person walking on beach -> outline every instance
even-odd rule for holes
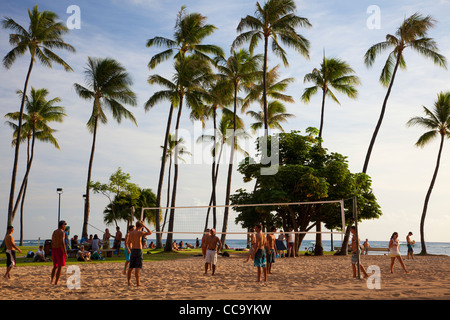
[[[247,257],[247,259],[243,262],[245,263],[249,261],[250,259],[254,260],[254,254],[256,250],[256,240],[253,227],[249,229],[250,235],[249,233],[248,238],[250,245],[249,251]]]
[[[396,258],[400,263],[405,273],[409,273],[408,272],[401,256],[399,246],[398,233],[394,232],[391,237],[389,244],[389,255],[391,259],[390,271],[393,273],[393,269],[395,261]]]
[[[131,249],[128,244],[129,233],[133,231],[134,231],[135,227],[134,225],[130,225],[128,228],[128,231],[125,237],[125,251],[124,249],[125,255],[125,263],[123,273],[125,275],[127,274],[127,270],[130,260],[130,255]]]
[[[64,220],[60,220],[58,225],[58,229],[55,230],[52,235],[51,248],[53,266],[51,274],[51,284],[55,278],[55,285],[57,285],[61,275],[61,270],[65,263],[68,256],[66,249],[65,242],[65,228],[67,224]]]
[[[406,238],[407,244],[407,259],[412,258],[410,259],[414,259],[414,254],[413,247],[415,243],[415,241],[411,240],[410,236],[414,235],[413,234],[412,232],[409,232]]]
[[[356,237],[356,228],[355,226],[351,226],[350,230],[352,235],[351,244],[351,254],[352,252],[351,260],[353,273],[353,277],[356,278],[357,276],[357,271],[358,255],[360,252],[360,241],[359,236],[357,240]],[[363,273],[365,278],[368,278],[369,276],[366,271],[363,265],[360,262],[360,269]]]
[[[5,238],[6,256],[7,259],[6,266],[7,267],[6,272],[4,276],[5,279],[11,279],[11,272],[12,268],[16,266],[16,261],[15,250],[19,251],[19,253],[23,253],[22,252],[15,244],[15,243],[14,239],[12,235],[14,231],[14,227],[12,226],[8,226],[7,229],[7,234]]]
[[[367,238],[363,244],[364,252],[365,255],[368,255],[368,250],[370,247],[368,239]]]
[[[267,244],[266,243],[267,257],[267,274],[272,274],[271,270],[273,262],[274,263],[275,263],[276,251],[276,244],[275,246],[276,239],[275,235],[276,229],[276,227],[272,227],[270,231],[272,232],[266,236]]]
[[[131,285],[131,274],[133,269],[135,269],[135,275],[137,286],[140,286],[140,272],[142,268],[143,261],[142,242],[142,237],[145,236],[150,235],[153,233],[145,226],[143,221],[138,221],[136,224],[136,229],[129,233],[126,246],[128,251],[130,254],[130,260],[128,273],[127,277],[128,285]],[[144,228],[146,232],[142,231]]]
[[[207,243],[206,238],[210,236],[210,229],[206,229],[202,238],[201,241],[202,254],[205,259],[206,256],[206,251]]]
[[[206,240],[206,245],[205,266],[205,274],[207,274],[208,266],[211,265],[212,269],[212,275],[216,274],[215,273],[216,266],[217,262],[217,254],[222,248],[222,244],[220,240],[216,235],[216,233],[215,229],[211,229],[210,231],[210,235],[206,237],[205,242]]]
[[[287,237],[288,242],[287,251],[288,255],[286,256],[290,257],[292,253],[292,257],[296,258],[295,257],[295,248],[294,250],[295,244],[295,234],[293,231],[292,226],[289,230]]]
[[[119,258],[121,244],[122,240],[122,233],[119,226],[116,227],[115,241],[114,239],[113,249],[116,249],[117,251],[117,255]]]
[[[264,234],[262,232],[262,227],[261,225],[257,225],[255,226],[256,236],[256,249],[254,261],[254,266],[257,267],[257,279],[256,283],[261,281],[261,274],[263,271],[264,278],[264,282],[267,282],[267,278],[266,255],[265,249],[266,243],[266,238]]]

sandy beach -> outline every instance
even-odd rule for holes
[[[191,257],[178,260],[151,262],[144,262],[141,287],[137,288],[133,278],[132,287],[127,286],[126,278],[122,273],[123,263],[91,263],[77,264],[80,271],[80,289],[68,289],[67,280],[72,274],[67,273],[68,266],[64,267],[60,282],[57,286],[50,284],[51,266],[22,266],[14,268],[12,280],[7,280],[2,276],[0,281],[1,299],[36,300],[150,300],[221,300],[334,300],[373,299],[378,300],[423,299],[450,300],[450,256],[437,256],[417,257],[413,260],[404,260],[410,274],[405,274],[397,261],[392,275],[389,270],[390,258],[381,255],[365,256],[361,257],[363,266],[378,266],[380,271],[379,289],[369,289],[366,280],[353,279],[350,257],[335,256],[286,258],[277,260],[273,267],[273,274],[269,275],[267,283],[256,283],[256,269],[251,262],[243,263],[243,255],[233,254],[229,257],[219,257],[216,275],[204,274],[204,261],[202,257]]]

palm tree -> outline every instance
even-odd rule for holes
[[[157,46],[167,48],[162,52],[158,53],[153,56],[148,64],[149,69],[155,68],[162,61],[166,60],[176,52],[175,59],[183,59],[187,53],[191,53],[202,59],[210,60],[207,54],[223,55],[223,51],[220,47],[201,43],[205,38],[213,33],[216,28],[214,25],[206,24],[206,18],[199,13],[187,14],[184,5],[179,12],[177,17],[174,34],[174,39],[170,39],[158,36],[147,41],[147,47]],[[156,206],[160,207],[162,189],[166,160],[165,155],[167,151],[168,136],[170,129],[173,111],[174,106],[178,106],[178,101],[172,101],[167,122],[165,138],[157,190],[157,197]],[[162,248],[162,240],[160,232],[160,221],[156,221],[156,248]],[[146,108],[151,107],[147,103]],[[158,215],[155,219],[159,219]],[[149,78],[149,83],[152,84]]]
[[[426,116],[422,117],[412,117],[407,123],[408,126],[418,125],[425,128],[428,131],[422,135],[416,143],[417,146],[422,148],[437,137],[440,137],[440,143],[436,165],[431,182],[426,195],[422,213],[420,226],[421,244],[421,255],[426,255],[427,253],[424,234],[424,224],[428,206],[429,199],[436,180],[439,168],[443,146],[445,138],[450,138],[450,92],[441,92],[438,96],[436,101],[434,104],[434,109],[431,110],[423,106],[423,110]]]
[[[349,98],[356,99],[358,93],[355,86],[360,84],[360,80],[357,76],[353,75],[355,72],[346,62],[336,58],[326,58],[325,55],[319,69],[315,68],[304,77],[304,82],[312,82],[314,85],[305,89],[301,98],[305,103],[309,103],[312,96],[317,93],[320,88],[322,91],[322,104],[320,125],[319,132],[319,143],[321,143],[323,131],[325,104],[325,101],[327,96],[340,105],[340,103],[331,89],[333,89],[340,93],[347,95]]]
[[[49,127],[48,123],[53,121],[62,122],[65,115],[64,111],[64,107],[54,105],[62,100],[59,97],[48,100],[46,98],[49,93],[47,89],[41,89],[37,90],[32,87],[30,96],[25,98],[26,103],[25,106],[26,112],[22,116],[24,120],[21,133],[22,135],[21,142],[27,141],[27,167],[19,193],[13,209],[14,216],[21,201],[21,209],[20,220],[21,224],[20,239],[21,245],[23,241],[23,210],[29,175],[34,156],[35,143],[36,139],[43,142],[48,142],[52,144],[57,148],[60,149],[56,139],[52,134],[56,131]],[[12,144],[14,146],[17,142],[18,126],[15,122],[7,121],[7,124],[14,129],[14,136]],[[7,113],[4,117],[18,122],[20,116],[19,112]],[[18,95],[22,96],[23,94],[20,90]]]
[[[213,135],[202,134],[197,140],[197,142],[213,142],[212,152],[214,161],[213,164],[214,166],[212,170],[213,186],[206,217],[204,231],[208,228],[210,209],[211,205],[216,206],[214,199],[216,195],[216,188],[219,169],[224,146],[227,145],[231,146],[232,141],[227,133],[229,130],[233,129],[233,122],[234,114],[229,109],[223,108],[222,116],[218,126],[214,131]],[[238,141],[241,138],[249,138],[249,136],[244,130],[244,123],[242,119],[237,116],[237,131],[235,134],[236,139],[234,149],[238,152],[248,155],[248,153],[239,146]],[[216,212],[213,206],[213,223],[212,228],[216,229]],[[217,158],[215,156],[216,150],[219,150]]]
[[[87,123],[87,127],[93,136],[86,186],[86,192],[83,227],[82,232],[83,235],[87,233],[90,210],[89,192],[91,179],[93,160],[95,150],[96,136],[99,123],[106,124],[108,120],[104,111],[107,109],[111,112],[114,119],[119,123],[125,118],[130,120],[137,125],[136,120],[132,113],[124,107],[124,103],[135,107],[136,103],[136,97],[134,93],[130,88],[132,81],[129,75],[121,64],[113,59],[109,58],[96,58],[88,57],[88,62],[84,72],[87,88],[75,82],[74,87],[78,95],[83,99],[93,101],[92,112],[91,116]]]
[[[204,89],[211,80],[212,73],[209,63],[193,55],[180,59],[175,59],[175,71],[173,84],[175,83],[178,96],[178,110],[175,128],[175,141],[179,140],[178,136],[183,104],[186,103],[187,107],[194,109],[203,106],[202,98],[206,95],[206,90]],[[169,233],[166,240],[165,251],[172,251],[172,245],[174,221],[176,199],[178,176],[179,167],[178,164],[178,155],[179,149],[176,145],[174,156],[175,161],[174,166],[174,172],[171,202],[171,209],[169,219],[169,224],[168,229]]]
[[[191,153],[185,149],[184,145],[184,140],[181,136],[177,141],[174,140],[174,136],[171,134],[169,134],[167,151],[166,156],[169,160],[168,174],[167,183],[168,181],[167,192],[167,199],[166,210],[163,225],[161,231],[164,232],[164,227],[166,223],[166,219],[168,211],[168,208],[170,204],[170,185],[172,165],[174,155],[176,146],[178,149],[178,159],[184,162],[183,155],[191,155]],[[160,147],[164,150],[164,145]]]
[[[406,48],[410,48],[423,56],[432,60],[436,65],[446,68],[446,58],[442,55],[438,53],[438,48],[435,41],[427,36],[428,30],[434,26],[436,21],[430,16],[423,17],[420,13],[416,13],[403,21],[402,25],[396,30],[395,35],[387,34],[385,41],[376,44],[369,48],[364,57],[365,63],[369,68],[373,65],[377,56],[384,51],[393,48],[389,54],[379,79],[383,86],[388,87],[383,103],[380,115],[368,148],[362,172],[366,173],[372,150],[379,130],[384,116],[388,99],[394,82],[398,67],[405,69],[406,65],[403,53]]]
[[[273,129],[277,129],[284,133],[284,130],[281,124],[283,122],[287,122],[287,119],[295,116],[286,112],[285,106],[279,101],[270,101],[268,105],[267,112],[267,117],[269,128]],[[257,122],[252,123],[250,127],[255,132],[263,127],[264,123],[264,115],[262,111],[257,112],[253,111],[248,111],[246,114],[254,118]]]
[[[2,21],[2,27],[14,31],[10,34],[9,41],[14,48],[6,54],[3,60],[3,65],[8,69],[12,66],[18,57],[23,55],[28,51],[30,54],[30,61],[24,85],[23,92],[19,114],[13,166],[8,210],[7,225],[12,225],[14,218],[13,210],[15,186],[19,153],[20,140],[22,136],[22,125],[25,100],[29,80],[36,58],[43,65],[51,68],[53,63],[63,66],[66,71],[73,71],[71,67],[60,57],[51,50],[56,49],[64,49],[75,53],[75,48],[63,41],[62,36],[69,31],[64,23],[58,20],[57,14],[53,12],[45,10],[40,12],[36,4],[32,10],[28,9],[28,14],[30,21],[28,28],[23,27],[11,18],[5,16]]]
[[[211,60],[208,55],[209,54],[223,56],[224,54],[222,49],[215,45],[201,43],[204,39],[215,31],[216,27],[213,25],[205,23],[207,19],[206,17],[198,13],[191,13],[189,14],[185,12],[185,6],[182,6],[177,17],[173,39],[158,36],[150,39],[147,42],[147,47],[157,46],[158,47],[165,47],[167,50],[154,55],[147,66],[151,69],[155,68],[158,64],[168,59],[175,54],[176,59],[185,57],[186,53],[191,53],[202,59]]]
[[[281,46],[279,42],[295,50],[305,57],[309,59],[309,41],[296,31],[296,27],[312,27],[307,18],[301,17],[294,14],[296,7],[294,0],[267,0],[262,7],[257,1],[256,6],[255,16],[248,15],[240,21],[237,30],[240,33],[233,42],[232,49],[243,44],[250,41],[249,48],[250,53],[252,53],[260,40],[264,40],[263,85],[264,83],[263,94],[264,127],[267,135],[268,130],[267,105],[267,87],[266,82],[269,39],[272,39],[272,51],[282,59],[284,66],[288,66],[288,59],[285,51]]]
[[[230,156],[230,161],[228,171],[228,176],[225,201],[224,218],[221,240],[223,244],[225,243],[228,220],[229,206],[232,174],[234,155],[234,146],[236,143],[237,113],[238,93],[244,86],[248,82],[256,80],[258,76],[258,70],[262,57],[261,55],[251,55],[247,50],[242,49],[238,51],[232,51],[231,56],[227,59],[220,57],[216,57],[216,66],[221,77],[229,82],[233,87],[233,96],[234,100],[233,115],[233,123],[232,146]]]

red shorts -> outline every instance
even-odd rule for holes
[[[64,253],[63,248],[59,247],[61,248],[52,248],[52,254],[53,266],[57,267],[64,266],[65,266],[66,257]]]

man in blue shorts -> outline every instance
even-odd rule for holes
[[[257,282],[261,282],[261,274],[263,270],[264,278],[264,282],[267,282],[267,277],[266,258],[266,254],[265,249],[266,239],[265,235],[261,232],[263,226],[259,225],[255,225],[256,237],[256,251],[254,259],[254,266],[256,266],[258,271],[257,278]]]

